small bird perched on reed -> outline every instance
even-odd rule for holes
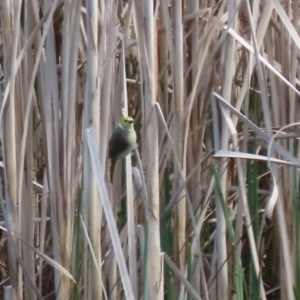
[[[134,128],[133,123],[134,125],[134,119],[130,117],[122,117],[118,125],[113,132],[109,142],[109,158],[111,159],[110,176],[110,181],[113,182],[114,171],[117,160],[120,160],[124,158],[134,150],[137,146],[136,141],[137,137]]]

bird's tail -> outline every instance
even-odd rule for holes
[[[116,163],[116,159],[111,159],[110,174],[110,180],[112,184],[113,181],[114,171]]]

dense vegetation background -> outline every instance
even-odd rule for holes
[[[299,104],[299,1],[259,0],[202,1],[104,0],[44,0],[0,0],[0,115],[1,159],[0,210],[1,214],[0,269],[1,299],[159,299],[290,299],[300,299],[300,228],[298,136]],[[108,173],[107,146],[110,135],[122,114],[135,117],[139,147],[133,156],[118,164],[113,184],[109,183]]]

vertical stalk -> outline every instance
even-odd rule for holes
[[[16,6],[16,10],[12,9],[15,7],[10,1],[5,0],[2,2],[1,25],[3,29],[3,53],[5,58],[4,63],[4,69],[5,87],[8,83],[9,78],[10,80],[9,100],[3,114],[2,129],[2,144],[4,147],[5,179],[5,197],[7,201],[6,209],[7,219],[10,224],[12,232],[19,234],[19,226],[17,212],[17,167],[16,131],[15,108],[15,90],[16,86],[15,73],[15,63],[16,59],[18,42],[19,22],[20,4]],[[8,264],[10,276],[10,281],[13,291],[11,292],[22,300],[22,288],[21,275],[14,252],[11,247],[10,242],[8,244]]]
[[[172,62],[173,66],[174,94],[175,107],[174,110],[174,134],[173,138],[177,155],[179,160],[180,166],[175,163],[175,180],[174,185],[178,187],[181,183],[181,175],[184,182],[186,175],[186,162],[184,158],[184,150],[182,145],[184,144],[184,88],[184,71],[183,40],[182,1],[173,1],[174,11],[174,21],[175,25],[174,36],[174,61]],[[180,200],[177,205],[175,212],[175,226],[176,230],[175,235],[175,254],[175,260],[178,264],[180,270],[184,273],[185,265],[185,244],[186,214],[186,204],[185,191],[184,188],[178,197]]]
[[[154,0],[143,0],[145,19],[145,45],[148,61],[148,68],[143,69],[145,82],[144,97],[144,118],[143,120],[145,128],[143,143],[143,161],[145,168],[146,184],[147,192],[149,199],[149,209],[147,214],[147,218],[149,226],[149,232],[148,236],[149,242],[147,243],[148,249],[146,250],[148,254],[147,261],[148,268],[149,290],[150,299],[163,300],[163,280],[162,265],[160,257],[161,248],[160,241],[160,221],[159,187],[158,152],[158,121],[156,116],[154,104],[157,102],[157,72],[156,33],[156,26],[154,16]]]
[[[100,106],[98,72],[98,1],[94,0],[87,0],[87,16],[86,20],[87,34],[87,72],[84,105],[84,128],[93,128],[95,135],[97,151],[99,156],[100,117]],[[101,271],[101,241],[100,237],[101,231],[101,209],[98,192],[87,147],[86,139],[84,139],[83,178],[83,184],[84,188],[83,195],[84,217],[89,233],[92,245],[98,266]],[[86,294],[89,299],[102,299],[102,287],[99,282],[97,270],[92,259],[89,251],[85,250],[86,257],[85,272],[85,278]]]

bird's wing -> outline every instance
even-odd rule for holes
[[[123,152],[128,148],[128,141],[126,138],[126,132],[121,128],[117,128],[113,133],[109,143],[109,157],[112,158],[117,158],[118,155]]]

